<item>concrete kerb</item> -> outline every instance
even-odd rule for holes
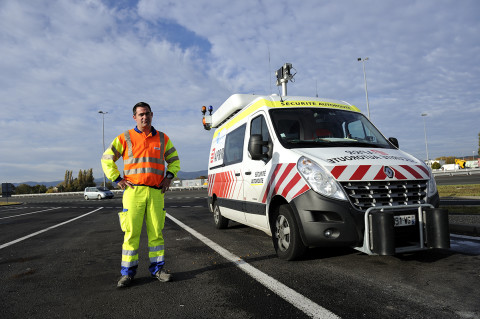
[[[454,234],[465,235],[477,237],[480,237],[480,225],[478,224],[466,224],[454,223],[450,223],[449,226],[450,232]],[[441,200],[454,200],[463,199],[476,200],[480,200],[480,196],[458,196],[454,197],[441,197]],[[472,205],[475,206],[479,206],[477,205]]]
[[[455,224],[449,224],[449,227],[450,233],[462,235],[466,235],[476,237],[480,237],[480,225],[475,225]]]

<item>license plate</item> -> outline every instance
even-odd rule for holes
[[[394,225],[395,227],[408,226],[415,225],[416,223],[416,215],[402,215],[398,216],[394,216]]]

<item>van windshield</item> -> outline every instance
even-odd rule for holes
[[[276,134],[283,146],[287,148],[332,147],[361,147],[394,148],[386,139],[371,123],[363,114],[348,111],[324,108],[283,108],[281,109],[271,109],[270,113]]]

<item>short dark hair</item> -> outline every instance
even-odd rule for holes
[[[133,108],[133,115],[137,114],[136,113],[137,106],[138,107],[143,107],[148,108],[151,113],[151,108],[149,104],[145,102],[138,102]]]

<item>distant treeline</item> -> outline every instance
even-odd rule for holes
[[[64,178],[64,181],[59,183],[56,187],[51,186],[47,188],[45,185],[39,185],[31,186],[27,184],[21,184],[15,187],[14,188],[14,194],[30,194],[45,193],[64,192],[68,192],[83,191],[87,187],[96,186],[93,175],[93,169],[91,168],[87,170],[80,170],[77,178],[73,179],[73,172],[69,170],[66,170]]]

